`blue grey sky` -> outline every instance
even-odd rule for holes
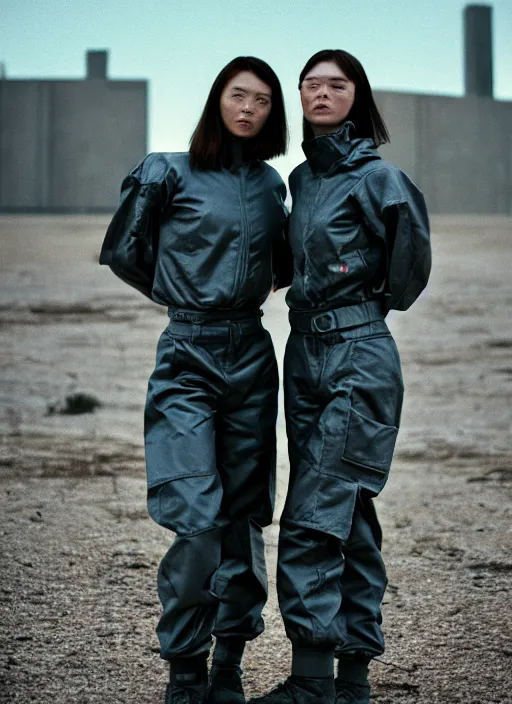
[[[303,158],[300,149],[300,105],[297,84],[298,73],[310,55],[322,48],[344,48],[360,58],[374,88],[459,95],[463,94],[463,66],[462,11],[466,3],[458,0],[308,0],[143,0],[82,0],[3,0],[0,30],[0,61],[5,64],[8,77],[80,78],[85,74],[85,49],[110,49],[109,74],[112,78],[146,78],[150,80],[150,151],[184,151],[217,72],[235,55],[252,54],[269,61],[283,84],[291,133],[290,155],[275,164],[284,175]],[[494,79],[496,99],[512,100],[512,0],[494,0]]]

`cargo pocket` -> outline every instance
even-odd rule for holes
[[[390,468],[398,432],[398,427],[383,424],[360,413],[351,406],[349,416],[349,423],[342,458],[344,464],[343,473],[373,493],[378,494],[385,485]]]
[[[210,473],[201,475],[196,474],[165,482],[148,489],[147,498],[148,511],[152,519],[158,524],[174,532],[180,536],[187,536],[207,530],[220,525],[220,510],[222,498],[222,487],[218,473]]]
[[[301,464],[296,479],[290,485],[285,506],[283,511],[282,520],[308,527],[334,536],[343,542],[347,541],[350,534],[359,488],[356,482],[344,477],[339,474],[321,472],[316,466],[309,464],[304,460]]]

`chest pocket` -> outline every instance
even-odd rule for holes
[[[360,250],[356,249],[352,252],[342,253],[335,251],[328,257],[324,251],[317,259],[313,250],[313,258],[308,257],[305,267],[304,280],[304,293],[311,300],[315,302],[322,302],[326,299],[343,291],[349,292],[359,286],[368,278],[368,266]]]

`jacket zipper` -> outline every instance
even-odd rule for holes
[[[249,238],[247,212],[245,204],[246,186],[246,177],[245,168],[243,167],[240,172],[240,183],[239,192],[241,215],[240,238],[240,251],[235,282],[235,304],[238,302],[241,296],[243,285],[247,271],[249,254]]]

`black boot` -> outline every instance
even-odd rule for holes
[[[210,675],[210,682],[205,704],[245,704],[245,698],[241,679],[242,669],[237,665],[225,665],[219,664],[214,661],[212,667]]]
[[[284,682],[280,684],[273,690],[264,696],[251,699],[248,704],[334,704],[335,696],[334,681],[332,677],[319,678],[296,676],[293,675]]]
[[[171,678],[166,690],[164,704],[204,704],[207,691],[207,679],[198,673],[182,674],[176,674],[171,672]]]
[[[368,681],[369,663],[369,659],[361,654],[355,654],[338,658],[338,669],[337,676],[335,680],[336,698],[336,704],[370,704],[370,685]]]
[[[336,698],[335,700],[336,704],[370,704],[370,684],[360,684],[352,682],[347,682],[340,679],[336,678],[335,682]]]

